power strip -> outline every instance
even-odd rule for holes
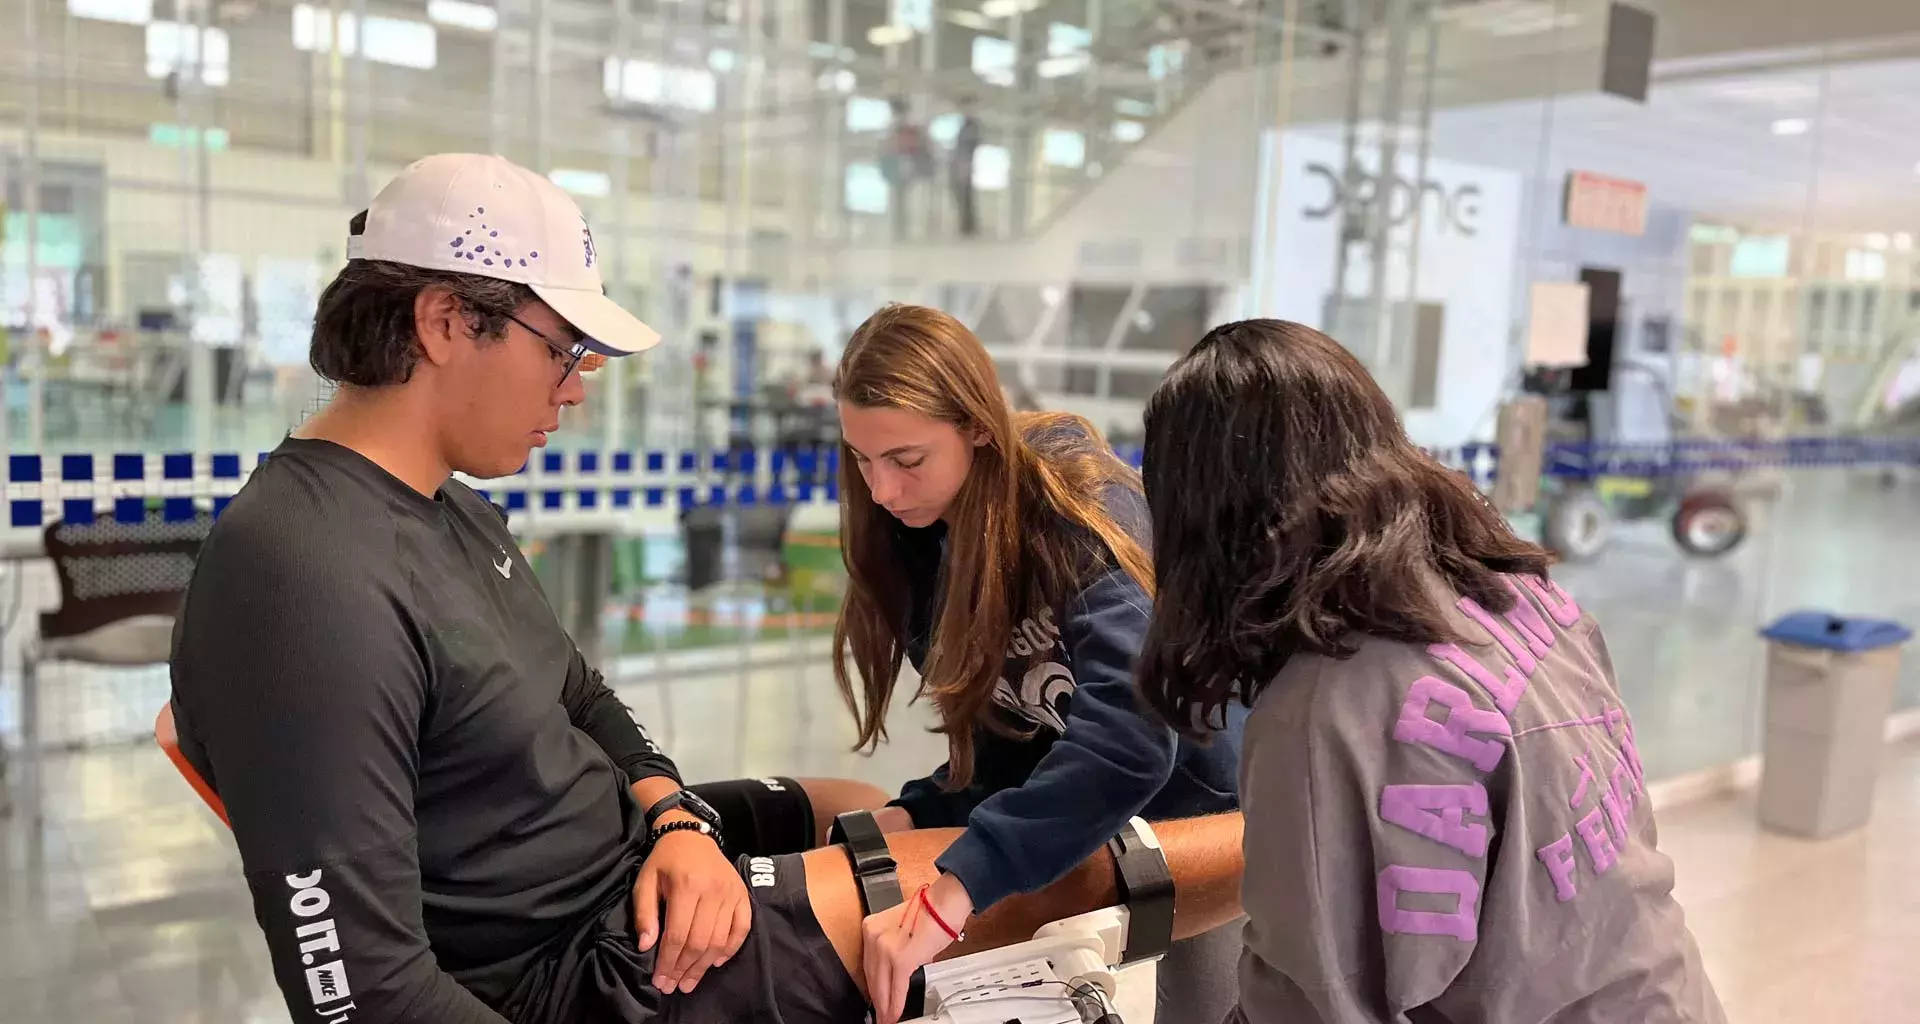
[[[945,994],[941,1000],[938,1020],[945,1024],[1001,1024],[1016,1019],[1024,1024],[1080,1024],[1081,1016],[1067,993],[1067,980],[1060,977],[1049,960],[1042,957],[945,978],[941,986]]]

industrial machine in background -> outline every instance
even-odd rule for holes
[[[1720,557],[1740,546],[1749,531],[1743,501],[1748,462],[1738,458],[1700,458],[1703,450],[1769,434],[1765,415],[1751,417],[1733,438],[1683,438],[1674,414],[1680,353],[1667,318],[1649,317],[1634,325],[1626,318],[1619,272],[1586,268],[1580,276],[1589,296],[1584,365],[1527,367],[1520,397],[1502,409],[1498,441],[1501,451],[1494,501],[1507,514],[1538,511],[1542,541],[1563,558],[1574,561],[1593,558],[1606,547],[1615,522],[1665,518],[1675,543],[1690,556]],[[1518,477],[1503,487],[1499,480],[1513,474]]]
[[[1623,441],[1605,411],[1615,396],[1604,394],[1555,395],[1544,406],[1556,412],[1543,431],[1548,439],[1542,454],[1542,534],[1544,542],[1563,557],[1575,561],[1594,557],[1605,548],[1615,523],[1663,518],[1676,545],[1688,555],[1719,558],[1742,544],[1748,532],[1745,484],[1755,471],[1741,455],[1741,447],[1759,436],[1735,437]]]

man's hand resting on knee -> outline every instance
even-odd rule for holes
[[[635,919],[642,952],[660,942],[653,982],[662,994],[692,991],[707,971],[734,956],[746,940],[751,922],[751,901],[745,883],[713,838],[696,832],[678,831],[662,836],[644,862],[634,890]],[[664,936],[661,927],[661,903],[666,903]]]

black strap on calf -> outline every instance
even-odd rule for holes
[[[1108,845],[1115,859],[1117,885],[1121,901],[1129,910],[1129,924],[1122,964],[1130,964],[1159,957],[1169,950],[1173,936],[1174,910],[1174,887],[1164,853],[1142,833],[1140,819],[1133,819]]]
[[[868,916],[900,905],[904,900],[897,872],[897,865],[891,854],[880,826],[871,811],[860,810],[843,813],[837,817],[829,833],[829,842],[844,846],[851,863],[863,904],[864,914]]]

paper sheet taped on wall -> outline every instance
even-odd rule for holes
[[[1589,323],[1589,286],[1582,282],[1536,282],[1531,286],[1528,336],[1525,360],[1527,366],[1556,367],[1584,366],[1588,361],[1586,349]]]

